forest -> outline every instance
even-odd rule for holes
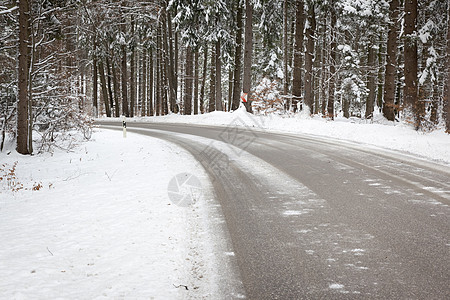
[[[419,131],[445,130],[450,133],[449,75],[450,55],[450,0],[165,0],[144,1],[78,0],[0,0],[0,139],[2,149],[6,136],[15,139],[17,152],[24,154],[46,151],[72,130],[86,131],[96,117],[115,117],[158,116],[170,114],[202,114],[214,111],[235,111],[242,103],[248,112],[256,114],[279,114],[290,118],[300,113],[320,116],[332,120],[337,117],[374,121],[376,115],[393,122],[406,122]]]

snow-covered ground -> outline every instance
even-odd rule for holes
[[[427,133],[415,131],[412,127],[404,123],[390,122],[383,118],[380,114],[375,114],[374,121],[368,121],[357,119],[338,118],[333,122],[317,116],[312,118],[304,114],[288,117],[279,115],[257,116],[249,114],[242,107],[234,113],[214,112],[202,115],[183,116],[174,114],[166,116],[135,118],[131,121],[182,123],[190,123],[194,124],[228,126],[230,125],[247,126],[260,130],[276,132],[283,132],[307,134],[340,140],[354,142],[404,152],[422,158],[433,160],[450,165],[450,135],[445,133],[443,129]]]
[[[0,154],[0,233],[0,299],[47,299],[62,298],[79,299],[112,298],[179,299],[218,298],[217,249],[219,241],[215,241],[209,201],[214,201],[205,173],[188,153],[173,145],[157,139],[130,133],[126,139],[122,138],[122,133],[104,130],[95,133],[91,141],[79,145],[70,152],[57,151],[52,155],[48,154],[28,157],[6,150]],[[195,193],[198,197],[191,206],[179,205],[168,195],[169,182],[184,173],[195,174],[200,193]],[[11,191],[12,186],[20,189],[15,192]],[[231,249],[223,249],[224,256]],[[16,162],[16,169],[10,172]]]

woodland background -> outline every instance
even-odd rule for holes
[[[47,151],[66,138],[69,132],[75,128],[87,134],[95,117],[144,116],[158,116],[172,113],[187,114],[201,114],[217,110],[232,111],[239,107],[243,92],[248,94],[245,105],[248,111],[257,114],[279,114],[290,117],[301,111],[333,120],[336,116],[373,121],[374,114],[380,113],[389,121],[410,123],[417,131],[445,130],[450,133],[449,77],[450,53],[449,0],[443,0],[216,0],[126,1],[24,0],[16,1],[0,0],[0,137],[2,149],[7,135],[17,140],[17,152],[24,154]]]

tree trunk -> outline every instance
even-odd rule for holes
[[[130,117],[134,117],[135,113],[136,95],[137,95],[136,90],[137,87],[136,82],[136,52],[134,43],[135,35],[135,23],[133,19],[131,22],[131,34],[132,38],[131,45],[130,69]]]
[[[350,116],[350,104],[349,93],[352,91],[347,89],[348,90],[344,91],[344,94],[342,98],[342,104],[343,116],[348,119]]]
[[[168,31],[167,24],[167,2],[163,0],[163,8],[161,11],[161,25],[160,23],[161,28],[162,40],[161,39],[162,45],[161,49],[162,53],[162,57],[161,66],[163,74],[162,73],[163,79],[163,86],[164,86],[163,90],[165,91],[165,95],[167,95],[167,91],[169,91],[169,98],[168,98],[170,105],[170,111],[174,111],[174,105],[171,91],[171,87],[172,79],[169,75],[169,70],[168,66],[169,62],[168,46],[168,42],[167,31]],[[163,111],[164,109],[164,100],[163,101]],[[164,99],[164,95],[163,98]]]
[[[418,92],[417,96],[418,98],[418,102],[424,104],[429,103],[428,109],[431,109],[431,106],[433,97],[431,84],[433,79],[427,78],[422,82],[418,81]],[[421,73],[426,72],[427,66],[427,59],[432,56],[427,52],[431,45],[429,41],[421,44],[421,53],[419,56],[421,61],[418,70]],[[424,16],[427,18],[430,16]],[[430,116],[431,118],[431,113]]]
[[[163,41],[162,39],[163,47],[163,63],[165,82],[167,82],[166,88],[168,92],[169,100],[170,111],[174,113],[178,113],[179,109],[178,109],[176,101],[176,97],[174,85],[174,74],[172,68],[172,59],[173,53],[169,53],[169,45],[168,45],[170,37],[168,39],[168,31],[169,31],[168,27],[170,26],[170,30],[171,32],[171,26],[167,24],[171,23],[171,21],[168,17],[168,12],[164,8],[162,18],[162,25]]]
[[[415,37],[417,17],[417,0],[406,0],[405,3],[404,32],[405,36],[404,45],[404,63],[405,69],[404,101],[404,106],[405,118],[410,118],[413,123],[416,130],[421,129],[421,106],[418,102],[418,82],[417,78],[418,68],[417,42]]]
[[[327,67],[326,69],[327,61],[326,48],[327,36],[327,18],[325,15],[324,20],[324,22],[322,32],[322,36],[323,36],[321,56],[322,56],[321,67],[321,93],[320,91],[321,99],[321,112],[323,117],[326,116],[327,103],[326,92],[328,89]]]
[[[161,114],[161,105],[162,89],[161,84],[162,86],[161,78],[162,80],[161,67],[161,32],[160,27],[158,24],[157,35],[157,39],[156,60],[156,65],[155,84],[156,82],[155,89],[155,115],[158,116]]]
[[[174,72],[175,90],[175,94],[178,95],[178,81],[179,75],[178,77],[179,69],[179,62],[178,64],[179,58],[179,44],[178,33],[179,32],[175,31],[174,36]]]
[[[18,67],[18,92],[17,115],[17,140],[16,149],[19,154],[31,154],[28,147],[28,100],[28,58],[29,22],[28,20],[30,12],[28,2],[27,0],[19,0],[19,44]]]
[[[165,28],[163,25],[161,28],[162,39],[161,42],[161,46],[162,46],[160,55],[161,55],[160,59],[161,69],[161,80],[162,84],[161,93],[162,93],[161,98],[161,108],[162,110],[161,115],[167,115],[169,112],[169,103],[168,101],[172,98],[169,98],[169,91],[170,89],[167,76],[167,72],[166,55],[167,55],[166,51],[166,47],[164,41],[165,32]]]
[[[216,51],[213,47],[211,53],[210,74],[210,88],[209,107],[208,111],[211,112],[216,110]]]
[[[215,96],[215,100],[216,102],[215,107],[217,111],[223,111],[222,98],[222,80],[221,76],[222,72],[221,53],[221,45],[220,38],[216,43],[215,65],[216,80],[215,89],[216,94]]]
[[[395,91],[394,108],[394,112],[397,117],[400,117],[400,109],[402,104],[403,84],[402,86],[404,73],[404,68],[397,68],[396,73],[396,82]],[[397,61],[396,65],[400,67],[403,63],[402,59],[402,55],[398,55],[397,57]]]
[[[293,111],[296,112],[297,110],[299,101],[301,101],[302,84],[301,82],[302,74],[301,70],[302,66],[303,38],[304,20],[304,0],[296,0],[296,21],[295,40],[294,51],[293,74],[293,79],[292,92],[293,96],[292,103]]]
[[[93,109],[94,117],[97,118],[98,116],[98,73],[97,60],[95,52],[96,47],[96,43],[94,41],[94,51],[92,65],[93,63],[93,92],[92,90],[93,96],[92,94],[93,102]]]
[[[335,85],[335,81],[336,73],[335,75],[336,52],[336,23],[337,22],[336,15],[335,7],[331,7],[331,18],[330,35],[331,39],[330,56],[330,65],[329,90],[327,110],[328,117],[334,120],[334,100]]]
[[[111,116],[113,112],[113,110],[115,107],[113,96],[112,83],[111,76],[112,78],[110,66],[109,59],[110,58],[106,57],[106,63],[107,75],[106,73],[107,78],[108,92],[109,100],[111,111]],[[118,115],[114,115],[117,117],[118,117]]]
[[[227,111],[231,111],[232,100],[233,90],[233,69],[231,66],[228,71],[228,100]]]
[[[241,82],[242,46],[242,17],[243,9],[241,4],[239,0],[236,0],[238,4],[237,11],[237,20],[236,24],[237,28],[236,39],[236,46],[234,66],[235,67],[234,72],[233,93],[231,111],[238,110],[240,102]]]
[[[167,14],[167,25],[168,29],[169,55],[169,74],[171,78],[172,85],[171,86],[172,97],[174,98],[174,102],[175,104],[173,108],[174,109],[174,113],[178,113],[179,108],[177,104],[177,84],[178,86],[177,78],[177,74],[176,70],[175,70],[177,66],[175,63],[175,56],[177,56],[177,53],[174,53],[174,45],[173,40],[178,37],[177,36],[173,34],[172,25],[172,18],[170,12],[168,9]]]
[[[194,108],[194,115],[197,115],[199,112],[198,102],[199,82],[199,53],[197,48],[194,54],[194,92],[193,96]]]
[[[186,73],[184,89],[184,114],[187,115],[191,115],[192,113],[192,98],[193,76],[193,52],[191,47],[187,45],[186,52],[186,62],[185,73]]]
[[[288,0],[284,0],[283,5],[283,67],[284,71],[283,86],[283,91],[284,95],[288,95],[289,78],[288,71]]]
[[[99,61],[98,65],[100,78],[101,84],[102,93],[102,97],[104,102],[106,114],[107,117],[111,117],[111,113],[109,101],[108,97],[106,80],[105,75],[104,66],[102,61]]]
[[[368,79],[368,86],[369,92],[366,104],[365,118],[370,120],[373,116],[375,99],[376,99],[376,85],[375,81],[376,77],[375,72],[375,68],[376,58],[374,46],[371,44],[369,44],[368,63],[368,74],[369,78]]]
[[[245,34],[244,57],[244,61],[243,84],[243,92],[247,94],[247,101],[248,102],[244,103],[247,112],[252,113],[251,96],[251,86],[252,64],[253,42],[253,29],[252,25],[253,19],[253,8],[250,0],[246,0],[246,6],[245,11],[246,15],[245,28]]]
[[[35,37],[38,35],[34,33],[36,30],[38,34],[40,30],[39,27],[35,30],[31,23],[33,22],[32,17],[32,13],[33,9],[32,6],[32,2],[29,2],[30,16],[29,14],[27,19],[28,35],[28,76],[27,80],[28,86],[28,122],[27,126],[28,132],[27,134],[28,138],[28,151],[31,155],[33,152],[33,138],[32,140],[33,123],[33,74],[35,71],[35,65],[36,57],[40,55],[36,52],[36,42]]]
[[[384,68],[383,61],[383,55],[386,51],[384,48],[383,38],[383,34],[381,33],[380,32],[379,40],[379,44],[377,56],[378,60],[377,83],[377,106],[380,113],[383,106],[383,66]]]
[[[207,44],[205,44],[204,49],[203,67],[202,78],[202,82],[200,92],[200,111],[203,115],[204,111],[204,107],[205,89],[206,84],[207,68],[208,48]]]
[[[443,116],[445,121],[446,127],[446,132],[450,134],[450,3],[448,3],[447,22],[447,38],[446,61],[446,70],[445,68],[446,76],[446,80],[444,84],[444,92],[443,103],[444,107],[443,112]]]
[[[320,103],[321,99],[320,94],[321,94],[321,90],[322,68],[321,69],[322,56],[321,45],[319,39],[319,35],[323,32],[322,28],[319,33],[317,35],[317,42],[315,42],[315,56],[314,60],[313,67],[316,73],[315,74],[313,82],[314,105],[314,109],[313,114],[319,114],[320,110]],[[317,26],[317,22],[316,24],[316,33],[318,29]]]
[[[288,42],[288,63],[287,61],[288,69],[288,76],[289,81],[288,86],[288,93],[290,90],[291,96],[292,96],[292,78],[293,58],[294,52],[295,34],[296,24],[295,20],[295,16],[290,18],[289,27],[290,25],[290,32]],[[295,2],[293,2],[294,4],[295,6]],[[291,104],[290,102],[290,106],[291,108]],[[291,98],[292,101],[292,97]]]
[[[307,38],[308,38],[306,51],[305,56],[305,104],[309,109],[311,115],[314,111],[314,105],[313,82],[314,79],[313,74],[313,64],[315,45],[314,38],[316,24],[315,17],[315,9],[314,4],[310,3],[309,11],[308,16],[309,14],[309,25],[306,31]]]
[[[112,62],[112,70],[114,94],[115,111],[115,115],[116,117],[120,117],[120,112],[119,93],[119,85],[117,75],[116,68],[114,60]]]
[[[141,88],[140,87],[141,109],[141,116],[145,116],[147,111],[146,107],[147,103],[147,68],[147,52],[145,48],[144,48],[141,55],[142,57],[142,73],[140,82]]]
[[[153,116],[154,114],[153,98],[154,94],[154,72],[153,53],[152,48],[150,48],[149,53],[149,65],[148,72],[149,70],[148,93],[148,103],[147,107],[148,107],[147,115],[149,116]]]
[[[162,101],[161,105],[162,111],[162,115],[167,115],[169,112],[169,106],[168,89],[169,91],[168,78],[166,77],[167,71],[166,65],[164,62],[164,51],[162,51],[161,54],[161,72],[162,90],[161,88],[162,94],[161,101]]]
[[[440,98],[439,94],[439,90],[438,86],[434,85],[432,87],[432,98],[431,105],[430,120],[433,124],[437,125],[439,122],[438,114],[439,102],[439,98]]]
[[[129,117],[129,113],[128,100],[127,95],[128,97],[127,86],[127,59],[126,46],[122,44],[122,111],[124,116]]]
[[[183,104],[184,98],[184,94],[185,90],[184,87],[186,74],[185,71],[186,62],[185,64],[185,51],[186,51],[185,47],[182,46],[180,50],[180,56],[179,58],[181,62],[179,65],[179,85],[181,96],[180,106],[180,110],[184,113],[184,102]]]

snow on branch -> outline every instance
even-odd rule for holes
[[[0,11],[0,15],[8,14],[13,12],[18,9],[18,6],[15,6],[9,9],[2,10]],[[0,7],[0,9],[2,9],[5,7]]]

